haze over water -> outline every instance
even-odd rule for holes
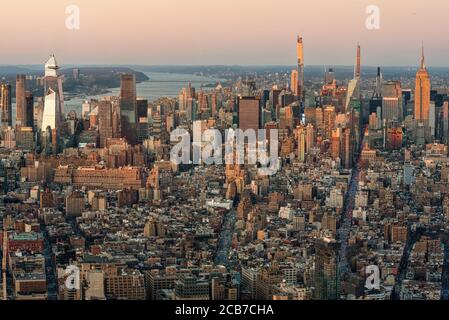
[[[136,89],[137,97],[142,97],[148,99],[149,102],[154,101],[162,97],[176,97],[182,88],[187,86],[190,81],[195,88],[200,89],[202,85],[216,84],[220,79],[195,75],[185,74],[150,72],[144,72],[145,75],[148,76],[149,80],[136,84]],[[110,92],[103,94],[94,96],[78,97],[65,102],[65,111],[75,110],[79,115],[81,112],[81,105],[85,100],[96,99],[100,99],[106,96],[120,96],[120,88],[113,88],[108,90]]]

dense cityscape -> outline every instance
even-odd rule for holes
[[[151,101],[138,95],[135,70],[129,69],[115,73],[107,81],[120,83],[119,94],[88,98],[99,90],[86,90],[86,100],[73,110],[67,108],[72,97],[64,92],[66,84],[83,91],[88,83],[85,69],[76,67],[63,74],[54,55],[50,56],[39,74],[17,74],[14,80],[3,78],[0,87],[0,220],[2,257],[1,300],[449,300],[449,96],[446,78],[430,73],[426,67],[425,48],[418,43],[414,74],[385,78],[381,68],[365,77],[361,44],[354,45],[354,71],[351,77],[339,75],[337,67],[323,69],[322,74],[306,75],[303,37],[297,36],[296,66],[290,71],[270,69],[250,72],[236,68],[212,71],[207,75],[221,80],[198,88],[187,82],[176,97],[166,96]],[[172,151],[177,142],[170,136],[176,128],[192,134],[196,126],[203,132],[210,129],[266,130],[278,136],[276,170],[272,175],[260,174],[261,163],[174,163]],[[205,148],[211,141],[195,141]],[[242,148],[248,153],[252,146],[247,142]],[[139,73],[140,82],[148,79]]]

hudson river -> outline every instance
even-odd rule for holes
[[[180,91],[183,87],[187,87],[189,80],[198,91],[202,85],[217,84],[221,79],[186,74],[164,73],[150,72],[144,72],[144,74],[148,76],[149,80],[144,82],[139,83],[136,85],[137,97],[141,97],[146,98],[150,102],[162,97],[177,97]],[[82,103],[86,100],[90,100],[91,98],[98,99],[105,96],[118,96],[120,93],[120,88],[111,88],[113,89],[108,89],[109,93],[99,95],[95,96],[77,97],[65,102],[65,109],[66,113],[71,110],[75,110],[80,116]]]

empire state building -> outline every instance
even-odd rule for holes
[[[415,120],[424,122],[429,120],[430,116],[430,78],[427,70],[425,64],[424,51],[424,47],[422,50],[421,63],[420,68],[416,74],[415,93],[415,107],[414,112]]]

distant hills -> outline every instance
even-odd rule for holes
[[[149,80],[149,78],[142,72],[134,70],[128,67],[114,66],[89,66],[87,67],[79,67],[80,75],[78,79],[74,79],[73,74],[73,68],[62,68],[59,73],[64,75],[64,92],[70,95],[84,94],[89,95],[94,95],[103,93],[112,88],[116,88],[120,86],[120,74],[125,73],[135,73],[137,83]],[[17,74],[23,74],[37,76],[43,76],[44,73],[43,66],[33,66],[0,66],[0,79],[12,84],[12,95],[14,98],[15,92],[15,78]],[[28,90],[32,91],[35,96],[43,96],[43,88],[34,81],[28,81],[27,86]]]

